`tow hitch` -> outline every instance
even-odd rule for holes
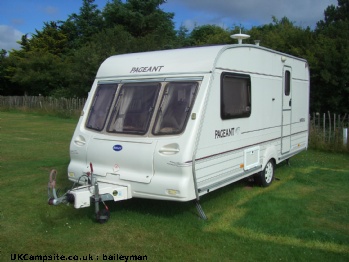
[[[91,200],[95,205],[95,212],[96,220],[100,223],[104,223],[108,221],[110,217],[110,212],[105,202],[111,200],[118,201],[122,200],[127,199],[127,187],[109,183],[102,181],[98,181],[96,175],[94,175],[92,163],[90,163],[90,168],[91,172],[87,172],[85,176],[87,176],[87,184],[82,186],[75,187],[76,184],[74,183],[73,187],[65,193],[62,196],[58,197],[56,187],[56,182],[57,172],[54,168],[49,174],[48,191],[48,205],[58,205],[63,203],[68,204],[74,204],[74,207],[78,209],[78,208],[89,207],[91,204]],[[100,202],[103,204],[104,208],[101,210],[99,206]]]
[[[57,196],[56,185],[56,180],[57,172],[54,168],[50,173],[49,175],[48,190],[48,198],[49,196],[48,204],[51,205],[58,205],[62,203],[74,203],[74,195],[70,194],[68,190],[63,196],[59,197]]]

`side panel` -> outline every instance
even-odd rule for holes
[[[293,81],[292,92],[292,117],[291,124],[292,122],[291,131],[292,136],[291,139],[291,153],[300,149],[304,149],[308,147],[308,140],[309,118],[309,82],[307,81],[294,79]]]
[[[227,50],[217,59],[217,63],[207,105],[205,111],[194,164],[199,196],[208,192],[261,171],[270,159],[274,159],[278,163],[307,148],[308,135],[307,131],[309,99],[309,74],[306,61],[282,56],[282,54],[250,48],[237,48],[233,50]],[[220,96],[221,88],[221,74],[227,72],[237,74],[244,74],[251,77],[251,116],[233,119],[222,119],[220,114],[221,106]],[[287,86],[285,84],[285,78],[289,79]]]
[[[195,169],[199,193],[203,194],[220,187],[251,175],[261,170],[264,164],[264,159],[266,156],[276,158],[281,149],[281,139],[280,141],[282,114],[281,115],[282,102],[281,92],[282,84],[282,77],[259,75],[254,73],[246,74],[251,76],[251,114],[249,117],[223,120],[220,115],[221,106],[220,95],[220,80],[221,74],[227,70],[216,70],[214,74],[214,79],[206,110],[206,114],[203,123],[195,163]]]
[[[282,152],[278,159],[280,161],[287,159],[308,147],[309,112],[309,72],[307,62],[300,62],[296,63],[294,60],[289,62],[290,66],[284,68],[284,75],[287,70],[289,70],[291,75],[290,80],[290,91],[289,96],[285,95],[285,89],[283,91],[283,122],[290,117],[290,126],[283,125],[282,142]],[[289,133],[289,138],[285,135]],[[285,88],[285,81],[284,83],[284,88]]]

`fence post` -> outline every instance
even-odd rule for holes
[[[326,137],[325,126],[325,119],[326,115],[324,112],[323,117],[323,137],[324,143],[326,141]]]
[[[312,117],[313,121],[313,128],[316,129],[316,115],[314,111],[313,113],[313,119]]]
[[[336,128],[335,122],[336,116],[335,112],[333,115],[333,128],[332,129],[333,133],[333,137],[332,138],[333,142],[335,142],[336,136],[336,132],[335,134]]]
[[[321,126],[320,113],[317,113],[318,117],[318,130],[320,131],[321,130]]]
[[[328,110],[329,122],[329,141],[331,141],[331,118],[330,113]]]

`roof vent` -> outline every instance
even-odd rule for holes
[[[242,44],[242,40],[246,39],[250,37],[250,35],[244,34],[241,33],[241,29],[240,28],[240,32],[239,34],[235,34],[230,36],[231,38],[236,39],[238,40],[238,44]]]

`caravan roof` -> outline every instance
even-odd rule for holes
[[[233,45],[220,45],[167,50],[137,53],[117,55],[109,57],[103,62],[98,71],[96,78],[101,79],[121,77],[133,78],[137,77],[154,76],[158,77],[162,75],[183,74],[200,74],[209,73],[218,67],[226,69],[233,69],[246,70],[246,72],[258,72],[264,74],[273,74],[280,75],[279,64],[283,62],[279,59],[282,57],[294,58],[296,60],[306,62],[305,60],[298,58],[256,45],[244,44]],[[305,77],[302,72],[301,78]],[[259,59],[259,63],[255,62]]]
[[[215,59],[220,51],[225,47],[223,46],[210,46],[208,47],[191,48],[157,51],[147,52],[127,54],[111,56],[103,62],[98,71],[96,77],[99,78],[121,76],[140,74],[142,75],[157,74],[179,73],[200,72],[207,72],[211,71],[214,64]]]

